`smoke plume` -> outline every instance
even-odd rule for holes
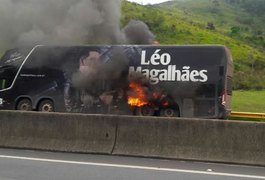
[[[137,21],[132,21],[122,31],[120,25],[120,16],[121,0],[1,0],[0,5],[0,48],[10,48],[18,46],[32,46],[37,44],[54,45],[71,45],[88,43],[89,44],[112,44],[135,43],[146,44],[152,42],[153,36],[146,25]],[[140,27],[140,30],[135,30]]]
[[[152,44],[154,40],[154,36],[152,32],[150,31],[148,27],[144,22],[137,20],[131,20],[128,24],[124,29],[123,31],[125,34],[126,39],[128,43],[133,44]]]

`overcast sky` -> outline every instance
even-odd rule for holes
[[[127,1],[134,2],[144,5],[149,4],[155,4],[167,1],[170,1],[168,0],[129,0]]]

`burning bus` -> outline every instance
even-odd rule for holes
[[[54,111],[59,112],[86,113],[113,114],[139,115],[146,116],[187,117],[216,118],[227,118],[231,110],[232,82],[233,65],[231,55],[227,48],[221,45],[187,45],[183,46],[165,45],[105,45],[71,46],[39,46],[29,49],[13,49],[6,52],[1,59],[0,64],[0,109],[29,110],[50,112]]]

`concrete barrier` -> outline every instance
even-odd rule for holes
[[[146,117],[106,115],[69,114],[59,113],[22,112],[14,111],[0,111],[0,147],[25,148],[30,149],[51,150],[71,152],[97,153],[106,154],[168,158],[203,161],[259,165],[265,166],[265,122],[249,122],[237,121],[215,120],[173,118]]]
[[[194,120],[184,119],[136,117],[130,117],[120,120],[118,124],[117,139],[113,154],[120,155],[128,155],[154,157],[170,158],[205,161],[216,162],[223,162],[258,165],[265,165],[265,123],[241,122],[233,121],[192,119]]]
[[[115,142],[116,120],[108,117],[97,115],[68,114],[58,113],[23,112],[16,111],[0,111],[0,146],[3,147],[28,148],[33,149],[50,150],[74,152],[102,153],[106,154],[110,154],[113,148]]]

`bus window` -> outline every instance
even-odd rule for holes
[[[213,84],[204,84],[200,86],[196,91],[196,97],[210,98],[214,98],[216,95],[216,86]]]
[[[6,87],[6,80],[4,79],[0,79],[0,90],[7,88]]]
[[[221,76],[221,78],[224,74],[224,66],[220,66],[219,69],[219,76]]]

